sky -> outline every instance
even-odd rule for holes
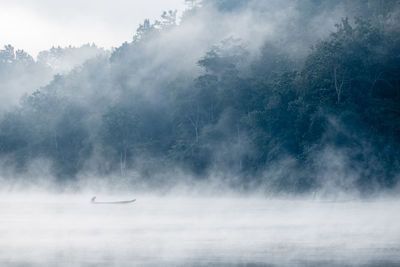
[[[158,19],[164,10],[177,10],[181,13],[185,8],[184,0],[0,0],[0,48],[9,43],[18,49],[23,49],[35,57],[40,51],[49,49],[53,46],[78,46],[88,43],[94,43],[99,46],[107,49],[118,46],[125,41],[131,41],[137,27],[146,17],[152,20]]]

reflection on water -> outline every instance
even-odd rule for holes
[[[137,202],[126,205],[90,205],[90,195],[71,196],[27,195],[23,196],[2,194],[0,201],[0,266],[133,266],[137,265],[156,266],[175,265],[218,266],[243,265],[260,266],[400,266],[400,201],[350,202],[331,202],[296,200],[270,200],[258,198],[191,198],[135,196]]]

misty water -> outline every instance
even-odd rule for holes
[[[230,265],[275,266],[400,266],[400,200],[363,201],[359,200],[334,201],[305,199],[298,200],[270,199],[263,197],[190,197],[137,195],[133,196],[97,195],[98,200],[116,200],[136,198],[136,203],[121,205],[94,205],[90,203],[91,194],[58,195],[46,194],[1,194],[0,207],[0,266],[188,266],[201,265],[226,266]]]

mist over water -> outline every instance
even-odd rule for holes
[[[0,266],[283,266],[400,266],[400,104],[400,0],[186,0],[187,9],[182,12],[171,10],[163,12],[157,20],[144,20],[127,41],[109,51],[91,43],[81,46],[55,47],[39,52],[37,59],[10,44],[0,50]],[[62,8],[52,13],[51,0],[40,4],[51,17],[59,14],[72,19]],[[105,4],[89,1],[88,6],[99,4],[92,12],[104,10]],[[118,15],[107,9],[105,13],[110,18]]]
[[[398,266],[400,262],[400,228],[398,224],[400,201],[396,199],[366,201],[358,200],[334,201],[306,199],[286,199],[258,197],[239,197],[227,196],[211,197],[137,194],[135,203],[123,205],[94,205],[90,203],[91,194],[20,194],[2,193],[0,207],[0,266],[7,266],[219,266],[242,265],[261,266]],[[132,199],[132,195],[115,195],[97,195],[98,200],[111,200]]]

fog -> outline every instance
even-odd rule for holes
[[[109,194],[97,195],[98,200],[115,200],[137,198],[136,203],[121,205],[94,205],[89,202],[93,194],[88,192],[83,194],[66,194],[60,195],[31,193],[23,194],[1,194],[0,243],[0,266],[193,266],[229,266],[234,265],[275,266],[397,266],[400,262],[400,253],[399,201],[391,199],[368,201],[355,200],[333,201],[310,199],[270,199],[262,197],[241,197],[229,195],[216,197],[175,195],[158,196],[145,194]]]
[[[24,9],[35,30],[58,33],[43,36],[44,43],[57,43],[60,34],[65,42],[71,32],[57,28],[70,23],[75,35],[68,44],[44,48],[34,59],[17,43],[0,49],[0,266],[336,266],[400,266],[399,186],[400,176],[400,39],[400,0],[341,0],[329,1],[303,0],[219,0],[185,1],[187,9],[183,12],[166,9],[156,20],[151,14],[125,39],[114,38],[137,24],[131,24],[136,10],[127,18],[134,3],[88,1],[78,10],[78,1],[57,3],[20,0],[3,4],[15,11]],[[99,34],[105,40],[120,43],[113,49],[94,38]],[[15,33],[27,22],[13,18]],[[148,14],[158,11],[168,4],[163,2]],[[86,33],[92,23],[96,24],[91,35]],[[83,36],[87,45],[74,43]],[[125,204],[102,204],[125,200]],[[59,19],[62,24],[53,26],[51,22]],[[32,18],[40,17],[38,24]]]
[[[144,1],[130,1],[118,0],[114,1],[100,0],[92,0],[80,1],[74,0],[57,2],[45,0],[34,1],[28,0],[2,0],[0,6],[0,27],[2,34],[0,38],[0,47],[10,43],[21,49],[24,49],[35,57],[40,51],[46,50],[54,46],[81,46],[82,44],[94,42],[98,45],[107,49],[117,47],[130,38],[137,25],[147,18],[154,20],[165,10],[177,9],[181,12],[185,9],[184,0]]]

